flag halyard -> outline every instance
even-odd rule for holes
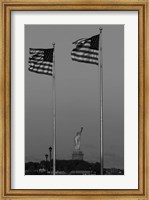
[[[30,48],[29,53],[32,55],[29,58],[28,64],[29,62],[29,66],[28,70],[32,72],[53,76],[53,53],[54,49],[53,48],[49,49],[38,49]]]
[[[72,60],[80,62],[89,63],[97,65],[99,64],[99,39],[100,35],[98,35],[100,34],[96,35],[90,38],[85,39],[85,38],[80,39],[72,43],[76,45],[76,47],[72,50],[71,55]]]

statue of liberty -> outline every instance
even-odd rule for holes
[[[81,127],[81,130],[77,132],[75,138],[74,136],[75,147],[75,151],[80,151],[81,139],[81,134],[83,130],[83,127]]]

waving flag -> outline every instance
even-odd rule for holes
[[[32,72],[43,74],[49,75],[52,76],[53,74],[53,50],[54,50],[53,48],[49,49],[38,49],[30,48],[29,53],[32,55],[29,58],[29,66],[28,70]]]
[[[89,63],[98,65],[99,61],[98,63],[99,57],[99,38],[100,34],[96,35],[90,38],[85,39],[85,38],[80,39],[72,43],[76,45],[76,47],[72,50],[71,55],[72,60],[80,62]]]

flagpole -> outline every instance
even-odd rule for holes
[[[53,45],[53,50],[54,48],[53,53],[53,85],[52,83],[53,87],[52,85],[53,100],[53,175],[57,174],[56,173],[56,94],[55,79],[55,43],[51,44]]]
[[[101,164],[100,169],[100,174],[103,175],[103,166],[104,162],[103,151],[103,59],[102,44],[102,27],[99,28],[100,32],[99,47],[100,54],[99,55],[99,65],[98,69],[100,69],[100,166]]]

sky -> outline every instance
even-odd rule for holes
[[[81,38],[88,38],[99,33],[99,27],[102,26],[103,30],[102,34],[103,58],[103,107],[104,151],[104,167],[114,167],[124,169],[124,25],[25,25],[25,113],[25,161],[40,161],[45,159],[45,153],[49,154],[48,147],[53,146],[52,125],[52,77],[47,75],[37,74],[28,70],[29,48],[52,48],[52,43],[55,42],[56,95],[56,155],[57,159],[71,159],[74,148],[74,137],[82,125],[84,127],[81,139],[81,150],[84,154],[84,160],[91,162],[100,162],[100,137],[99,133],[100,127],[100,103],[99,82],[100,72],[97,65],[77,62],[71,60],[71,52],[74,47],[73,42]]]

